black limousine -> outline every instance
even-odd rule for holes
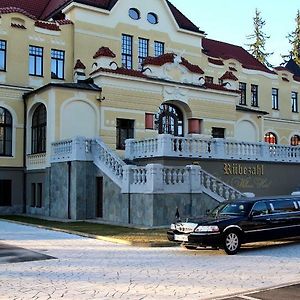
[[[168,239],[177,243],[181,243],[188,249],[195,249],[198,247],[204,247],[223,248],[228,255],[236,254],[239,251],[241,244],[252,242],[271,240],[292,237],[300,237],[300,196],[293,196],[283,196],[252,198],[243,198],[233,201],[226,201],[222,203],[203,217],[192,219],[188,219],[184,222],[179,220],[171,226],[167,233]]]

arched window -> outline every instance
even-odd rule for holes
[[[46,152],[46,136],[47,120],[46,109],[44,105],[40,104],[35,110],[33,114],[32,121],[32,140],[31,149],[32,154]]]
[[[270,132],[267,132],[264,137],[265,142],[266,142],[270,144],[277,144],[277,137],[274,133]]]
[[[0,107],[0,156],[12,156],[12,116],[8,110],[2,107]]]
[[[183,127],[183,115],[181,111],[175,106],[167,104],[162,104],[159,109],[159,111],[156,117],[156,121],[158,126],[158,130],[159,134],[171,134],[175,136],[183,136],[184,132]]]
[[[294,146],[300,146],[300,136],[299,135],[295,135],[291,137],[291,145]]]

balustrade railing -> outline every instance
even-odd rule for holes
[[[225,139],[215,138],[177,137],[166,134],[161,134],[155,138],[138,141],[132,139],[126,140],[126,146],[125,157],[130,160],[151,157],[172,157],[195,158],[220,159],[250,160],[257,161],[287,162],[300,163],[300,147],[298,146],[273,145],[262,142],[254,143],[233,141]]]
[[[28,170],[39,169],[43,169],[49,166],[49,159],[47,162],[47,157],[46,153],[39,153],[35,154],[28,154],[26,158],[26,165]]]
[[[209,194],[213,193],[226,200],[234,200],[236,199],[245,196],[240,192],[234,188],[225,183],[211,174],[203,170],[201,172],[201,184],[203,187],[204,191],[205,191]]]
[[[175,193],[179,194],[184,193],[200,193],[205,192],[218,201],[223,201],[226,199],[235,199],[242,196],[240,192],[203,170],[198,165],[191,165],[184,167],[166,167],[160,164],[149,164],[144,167],[130,165],[126,165],[123,160],[120,159],[117,154],[107,147],[103,141],[99,139],[91,140],[83,138],[75,138],[67,140],[52,144],[52,151],[51,162],[59,162],[76,160],[91,161],[103,172],[121,188],[122,193]],[[185,139],[174,139],[172,146],[179,151],[189,151],[196,148],[199,149],[204,143],[185,143]],[[191,147],[188,149],[183,147]]]

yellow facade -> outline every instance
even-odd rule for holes
[[[6,41],[6,70],[0,71],[0,107],[6,108],[13,116],[13,148],[11,157],[0,157],[0,167],[23,167],[23,154],[31,154],[31,120],[34,110],[40,102],[47,108],[47,152],[51,150],[51,143],[71,137],[75,134],[90,136],[100,136],[112,149],[116,149],[116,119],[134,120],[134,138],[141,139],[155,136],[158,132],[156,128],[150,129],[145,128],[145,113],[157,114],[161,104],[166,103],[177,106],[182,112],[183,118],[184,137],[188,135],[188,120],[193,118],[201,120],[201,136],[210,137],[213,126],[225,129],[225,138],[235,139],[243,137],[243,132],[237,133],[239,124],[246,127],[251,124],[256,142],[263,141],[265,133],[272,132],[278,136],[278,143],[290,145],[292,135],[300,135],[300,121],[299,112],[291,112],[291,91],[300,94],[300,81],[294,79],[292,74],[286,70],[270,73],[259,70],[245,68],[238,59],[220,59],[224,64],[217,65],[209,61],[209,56],[202,51],[203,32],[196,33],[180,28],[165,1],[157,0],[145,4],[137,1],[118,1],[111,11],[75,3],[61,9],[70,23],[57,24],[57,30],[42,28],[36,25],[36,21],[28,16],[19,12],[1,14],[0,25],[0,40]],[[133,74],[123,74],[109,70],[98,70],[93,57],[99,48],[107,47],[117,56],[110,59],[120,68],[122,64],[122,34],[132,35],[132,49],[133,69],[138,70],[138,39],[143,38],[149,41],[149,56],[154,56],[154,41],[164,42],[164,53],[175,53],[177,58],[183,58],[202,69],[204,73],[196,75],[188,68],[174,62],[155,66],[159,75],[155,77],[150,73],[145,77],[140,77]],[[85,75],[88,79],[89,73],[102,92],[82,89],[53,86],[41,88],[50,83],[62,84],[74,82],[74,66],[78,58],[86,66]],[[237,80],[235,89],[208,87],[193,83],[185,78],[211,76],[215,85],[219,85],[218,81],[230,67]],[[28,71],[29,61],[28,49],[30,45],[43,47],[43,76],[30,76]],[[64,79],[51,79],[51,49],[64,50]],[[239,103],[238,82],[245,82],[247,87],[245,107],[251,109],[242,111],[235,108]],[[155,25],[147,23],[145,16],[149,10],[155,8],[160,21]],[[251,107],[251,85],[258,85],[258,107]],[[141,13],[141,20],[131,20],[127,10],[132,7],[137,7]],[[279,109],[272,109],[272,88],[278,89]],[[24,125],[26,126],[26,149],[24,150]],[[25,115],[23,95],[30,92],[26,99]],[[24,115],[28,121],[25,125]],[[247,142],[247,131],[244,138]]]

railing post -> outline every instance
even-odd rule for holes
[[[266,161],[270,161],[271,159],[270,153],[270,149],[269,144],[264,142],[260,142],[259,145],[260,143],[260,149],[261,149],[260,153],[261,157],[259,159]]]
[[[134,147],[135,139],[126,139],[125,142],[125,158],[129,160],[133,160],[134,158],[138,157],[138,153],[135,153],[134,151]]]
[[[172,138],[173,136],[169,134],[161,134],[159,135],[158,136],[158,156],[162,156],[160,157],[167,156],[173,156],[173,151]]]
[[[189,174],[189,178],[190,192],[193,193],[202,193],[202,192],[201,173],[202,169],[200,166],[194,165],[187,165],[186,167],[188,170]]]
[[[162,192],[163,190],[163,166],[160,164],[148,164],[147,166],[146,164],[147,176],[147,184],[146,182],[147,188],[147,192]]]
[[[225,150],[225,143],[223,138],[216,138],[212,140],[211,147],[211,156],[214,158],[225,158],[226,155]]]
[[[131,181],[132,170],[133,166],[131,165],[124,165],[123,168],[123,175],[121,191],[123,193],[130,193],[130,189]]]

